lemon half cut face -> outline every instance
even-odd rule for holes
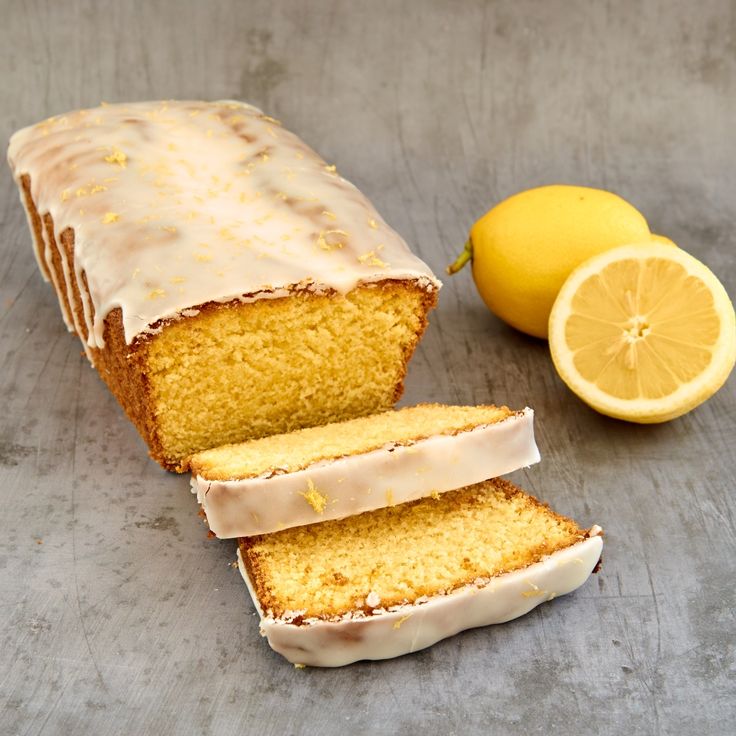
[[[713,395],[727,379],[736,359],[736,324],[733,307],[725,290],[713,273],[702,263],[678,248],[650,242],[616,248],[589,259],[574,271],[563,285],[550,314],[549,329],[550,350],[557,371],[568,386],[589,405],[603,414],[640,423],[663,422],[686,413]]]

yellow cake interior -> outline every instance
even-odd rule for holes
[[[404,444],[441,434],[451,434],[500,421],[514,414],[506,407],[484,406],[451,406],[432,404],[424,404],[342,422],[304,429],[284,435],[270,436],[244,443],[214,448],[191,457],[191,468],[193,472],[211,480],[221,480],[254,477],[273,470],[294,472],[322,460],[328,460],[379,449],[389,443]]]
[[[387,281],[377,285],[359,287],[346,295],[296,292],[291,296],[204,310],[199,315],[170,324],[151,340],[147,349],[146,372],[155,407],[158,440],[164,456],[182,469],[191,453],[220,445],[373,413],[391,407],[401,393],[406,364],[426,324],[426,313],[436,297],[411,281]]]
[[[525,567],[558,550],[582,540],[586,534],[571,520],[560,516],[505,480],[495,479],[444,494],[351,517],[239,540],[242,557],[263,610],[277,618],[291,612],[302,612],[300,616],[328,618],[360,609],[392,606],[447,592],[482,578],[488,578]]]

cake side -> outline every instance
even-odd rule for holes
[[[57,238],[53,220],[48,213],[40,214],[31,195],[30,178],[26,175],[21,178],[21,199],[25,207],[41,272],[54,288],[67,329],[77,335],[82,341],[87,357],[118,401],[149,447],[151,455],[164,466],[172,470],[177,461],[168,457],[157,435],[155,415],[152,411],[152,398],[146,370],[146,341],[138,341],[130,347],[125,341],[120,308],[113,309],[104,319],[105,344],[103,348],[90,348],[87,344],[87,324],[84,311],[88,290],[85,273],[81,272],[79,281],[75,278],[74,257],[74,230],[67,228],[60,232]]]
[[[447,429],[447,433],[390,443],[385,442],[390,433],[383,437],[383,446],[377,449],[314,463],[305,468],[287,473],[267,474],[261,477],[219,481],[193,476],[192,486],[205,513],[210,530],[219,538],[242,537],[268,533],[291,527],[337,519],[453,490],[528,466],[540,460],[533,433],[533,413],[529,408],[521,412],[495,411],[491,408],[477,414],[493,421],[464,429]],[[373,418],[336,425],[347,435]],[[396,421],[410,413],[412,408],[394,412]],[[319,436],[323,428],[298,432]],[[254,450],[262,443],[257,441],[243,446]],[[440,412],[446,407],[435,407]],[[455,417],[457,426],[461,417]]]

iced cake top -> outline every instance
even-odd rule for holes
[[[18,131],[11,139],[7,156],[16,179],[29,175],[33,201],[40,214],[50,213],[57,234],[71,227],[74,232],[74,265],[78,284],[85,275],[89,294],[82,293],[89,347],[103,347],[104,318],[113,308],[121,307],[126,342],[191,308],[205,303],[280,296],[299,288],[346,293],[360,284],[390,279],[417,279],[428,290],[440,285],[426,264],[412,254],[403,239],[387,225],[367,199],[295,135],[256,108],[239,102],[162,101],[102,106],[61,115]]]

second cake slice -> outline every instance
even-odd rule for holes
[[[600,559],[602,540],[600,527],[581,528],[572,520],[559,515],[505,480],[495,479],[447,493],[344,519],[239,540],[239,566],[261,619],[261,631],[273,649],[294,663],[316,666],[339,666],[363,659],[383,659],[417,651],[466,629],[505,622],[523,615],[541,603],[570,592],[584,583]]]
[[[534,438],[532,409],[515,412],[506,407],[425,405],[390,411],[368,417],[311,428],[202,452],[192,457],[193,486],[212,532],[219,538],[245,537],[344,517],[449,491],[517,470],[540,461]]]

